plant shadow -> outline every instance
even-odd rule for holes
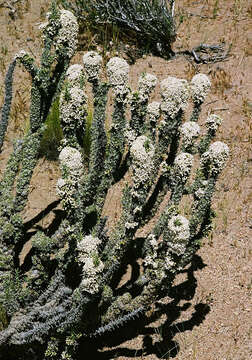
[[[202,323],[207,315],[210,311],[210,307],[208,303],[200,302],[192,307],[191,301],[194,297],[197,286],[197,280],[195,276],[196,271],[202,269],[206,266],[199,255],[194,255],[191,263],[189,267],[181,272],[187,278],[182,282],[173,286],[164,296],[164,301],[156,303],[151,310],[144,314],[140,315],[138,319],[128,321],[124,327],[103,335],[92,338],[84,338],[80,346],[80,350],[76,360],[85,360],[87,357],[99,360],[109,360],[121,357],[136,358],[143,358],[149,355],[154,355],[158,358],[163,359],[174,358],[180,352],[180,347],[178,343],[174,338],[178,333],[182,334],[186,331],[191,330]],[[121,272],[114,281],[115,294],[121,295],[130,289],[133,296],[138,296],[137,292],[131,287],[141,272],[138,260],[141,253],[141,249],[144,239],[138,238],[137,245],[133,246],[126,255],[128,262],[125,262]],[[64,216],[63,211],[55,209],[60,201],[55,201],[33,218],[24,224],[26,233],[25,241],[27,242],[38,229],[44,231],[50,237],[58,228]],[[55,212],[55,217],[51,224],[45,229],[41,228],[37,223],[51,211]],[[132,270],[127,282],[120,286],[120,281],[127,268],[129,264]],[[27,270],[31,265],[32,250],[26,257],[22,267],[23,271]],[[190,309],[192,313],[189,320],[179,321],[183,312],[188,311]],[[129,347],[126,342],[134,340],[137,344],[136,348]],[[29,232],[27,231],[34,227],[35,231]],[[140,341],[143,346],[139,349]],[[135,339],[141,335],[141,339]]]
[[[201,256],[195,255],[189,268],[181,272],[186,274],[187,278],[184,282],[172,287],[168,294],[169,298],[169,303],[157,302],[155,305],[155,310],[142,315],[136,320],[129,321],[123,328],[109,333],[101,338],[88,339],[83,341],[79,355],[77,360],[84,360],[87,356],[100,360],[109,360],[124,357],[135,358],[139,357],[143,358],[149,355],[154,355],[158,358],[163,359],[174,358],[180,351],[179,343],[173,339],[177,333],[182,333],[188,330],[192,330],[195,326],[199,326],[204,320],[206,316],[210,311],[210,305],[200,302],[194,306],[194,310],[189,320],[178,322],[183,312],[191,308],[192,304],[189,300],[193,300],[197,286],[197,281],[194,275],[194,272],[206,266],[202,261]],[[137,342],[142,341],[142,349],[137,346],[134,350],[123,343],[137,338],[139,335],[143,338]],[[162,320],[162,325],[153,325],[157,321],[161,322],[163,316],[167,317],[164,323]],[[183,305],[179,305],[181,300],[187,301]],[[152,337],[158,338],[155,342]]]

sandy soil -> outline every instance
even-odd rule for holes
[[[173,297],[157,304],[147,315],[139,329],[134,323],[117,336],[106,338],[92,353],[93,359],[140,359],[153,360],[163,358],[172,358],[176,360],[248,360],[252,358],[251,333],[251,286],[252,190],[252,153],[251,149],[252,131],[251,115],[252,111],[252,6],[247,0],[234,0],[218,1],[212,0],[196,1],[182,0],[176,2],[176,12],[183,21],[179,27],[177,40],[174,44],[174,52],[191,49],[201,43],[214,44],[224,43],[231,46],[230,56],[223,62],[199,65],[190,58],[181,55],[169,61],[151,55],[137,60],[131,68],[131,86],[135,88],[137,76],[144,71],[155,74],[160,81],[169,75],[190,80],[195,73],[202,72],[208,75],[212,82],[212,90],[205,103],[200,122],[211,112],[220,115],[224,120],[216,139],[226,142],[230,146],[231,154],[228,164],[218,182],[213,204],[218,216],[214,221],[214,230],[204,241],[204,245],[197,254],[191,267],[177,278],[173,290]],[[0,8],[0,106],[3,100],[3,83],[7,65],[15,53],[21,49],[29,51],[38,59],[41,42],[37,26],[44,16],[48,1],[27,1],[29,6],[20,10],[18,18],[14,21],[9,17],[7,10]],[[55,184],[59,175],[57,162],[51,162],[44,158],[38,162],[31,184],[31,191],[28,204],[23,215],[25,222],[38,217],[37,226],[47,227],[55,216],[55,212],[47,214],[46,207],[58,199],[55,194]],[[3,151],[0,156],[0,169],[2,172],[11,150],[11,140],[24,132],[28,117],[30,84],[28,75],[20,69],[15,73],[14,103],[11,119]],[[107,211],[112,216],[116,216],[115,212],[120,206],[119,189],[108,197]],[[82,52],[76,55],[75,60],[79,61]],[[152,98],[158,98],[158,87]],[[115,211],[110,210],[112,203]]]

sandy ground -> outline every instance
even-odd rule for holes
[[[176,360],[248,360],[252,358],[251,327],[251,281],[252,195],[252,153],[251,149],[252,131],[251,115],[252,111],[252,6],[247,0],[205,1],[192,1],[182,0],[176,2],[176,13],[184,20],[178,29],[178,36],[173,48],[176,52],[193,48],[201,43],[214,44],[224,43],[231,46],[230,55],[225,61],[200,65],[185,56],[179,56],[169,61],[153,56],[138,59],[131,69],[130,77],[132,87],[136,87],[136,79],[144,71],[155,74],[161,80],[168,76],[175,76],[190,80],[195,73],[202,72],[210,77],[212,84],[212,90],[207,99],[199,121],[202,123],[208,114],[213,112],[223,117],[223,124],[215,139],[228,143],[231,151],[231,156],[225,169],[218,182],[213,204],[218,216],[214,221],[214,230],[203,242],[204,246],[199,250],[192,266],[177,278],[173,291],[174,296],[155,305],[139,329],[135,323],[123,332],[107,339],[92,351],[92,359],[141,359],[152,360],[164,358],[172,358]],[[37,25],[43,19],[48,1],[28,1],[28,9],[23,8],[15,22],[10,18],[7,10],[0,8],[0,106],[3,100],[3,82],[8,63],[17,51],[24,49],[32,53],[38,59],[41,42]],[[39,162],[33,176],[28,204],[23,215],[25,222],[33,219],[36,215],[43,214],[47,206],[56,200],[55,186],[59,173],[57,162],[50,162],[43,157]],[[14,106],[4,148],[0,156],[0,169],[3,170],[11,149],[11,140],[24,132],[28,117],[30,84],[28,75],[20,68],[15,73]],[[107,200],[107,213],[115,217],[116,208],[120,208],[119,189],[111,194]],[[47,227],[54,217],[54,213],[44,214],[39,221],[39,226]],[[159,98],[158,86],[151,99]],[[81,52],[75,56],[75,61],[80,61]]]

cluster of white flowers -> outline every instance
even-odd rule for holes
[[[107,74],[109,78],[110,84],[115,86],[120,85],[122,85],[128,82],[129,69],[129,65],[128,64],[125,60],[118,57],[112,57],[107,64]]]
[[[169,251],[166,255],[165,259],[164,260],[164,267],[166,270],[170,270],[170,272],[173,267],[174,267],[175,263],[171,258],[169,254]]]
[[[87,235],[77,244],[78,256],[78,261],[81,263],[85,263],[86,259],[86,258],[90,256],[90,254],[97,253],[97,249],[100,244],[101,244],[101,240],[98,238],[91,235]]]
[[[110,84],[113,86],[113,90],[115,94],[124,94],[128,92],[128,86],[129,70],[129,66],[127,62],[125,60],[118,57],[112,57],[107,64],[107,73],[109,80]]]
[[[168,228],[169,238],[167,239],[168,243],[169,250],[174,253],[178,255],[182,255],[184,252],[190,236],[190,233],[189,222],[186,218],[181,215],[176,215],[171,218],[168,223]]]
[[[134,229],[138,226],[138,222],[125,222],[125,228],[128,229]]]
[[[205,165],[209,166],[210,164],[210,176],[213,175],[217,175],[221,172],[224,167],[225,163],[228,158],[229,154],[229,149],[228,147],[225,143],[218,141],[211,144],[208,151],[203,154],[202,155],[201,159],[201,163],[204,167]]]
[[[222,118],[217,115],[213,114],[211,114],[211,115],[207,117],[206,121],[206,125],[209,130],[215,132],[216,132],[218,128],[221,124],[222,122]]]
[[[69,82],[72,86],[75,85],[80,86],[80,80],[81,78],[84,79],[84,69],[82,65],[78,64],[74,64],[69,67],[66,73],[66,77]]]
[[[53,22],[52,19],[49,21],[50,15],[51,17],[51,13],[50,11],[46,13],[46,21],[42,23],[39,24],[39,30],[43,31],[43,38],[45,38],[46,34],[50,36],[50,37],[54,37],[56,29],[58,29],[60,25],[60,21],[57,19],[53,19]]]
[[[193,163],[193,155],[189,153],[182,152],[177,156],[176,157],[174,161],[174,167],[175,173],[178,173],[184,183],[186,181],[190,173]]]
[[[156,237],[154,234],[150,234],[148,235],[149,243],[154,251],[157,251],[158,247],[158,245]]]
[[[28,54],[25,50],[20,50],[19,52],[15,54],[14,59],[15,60],[21,59],[22,58]]]
[[[99,275],[101,275],[104,268],[103,262],[99,259],[98,248],[101,242],[101,240],[91,235],[87,235],[77,244],[78,256],[78,261],[82,266],[82,277],[81,286],[83,290],[88,292],[92,294],[96,293],[99,289],[98,283]]]
[[[160,170],[162,175],[163,174],[165,176],[169,174],[170,172],[170,167],[167,163],[166,161],[162,161],[160,165]]]
[[[66,180],[62,179],[64,178],[59,178],[56,185],[56,194],[61,198],[63,198],[65,194],[65,190]]]
[[[200,127],[196,122],[188,121],[189,122],[185,122],[181,127],[180,130],[181,136],[182,134],[183,145],[185,148],[190,147],[192,144],[193,146],[193,141],[199,136],[200,132]]]
[[[124,132],[124,135],[127,140],[129,146],[133,146],[132,145],[137,136],[136,132],[128,125],[127,125]]]
[[[87,102],[86,97],[82,89],[77,85],[70,87],[67,86],[61,93],[60,98],[60,119],[63,124],[66,124],[74,129],[80,121],[84,120],[86,113],[86,104]]]
[[[157,258],[157,253],[158,245],[157,240],[154,234],[149,234],[147,240],[150,246],[149,253],[144,257],[143,262],[144,266],[147,267],[154,269],[155,269],[158,267]]]
[[[76,188],[81,175],[82,167],[82,161],[80,152],[74,148],[68,146],[63,148],[59,155],[60,165],[61,170],[64,177],[59,179],[56,185],[56,192],[58,196],[62,199],[62,204],[65,209],[74,208],[76,209],[78,207],[78,203],[76,200]]]
[[[130,152],[132,159],[133,175],[134,187],[138,188],[142,184],[146,183],[149,179],[154,169],[154,159],[155,149],[151,141],[145,136],[143,135],[136,138],[131,147]]]
[[[191,81],[191,87],[190,85],[193,102],[197,104],[202,104],[204,101],[210,89],[211,85],[211,83],[208,77],[204,74],[198,74],[194,76]]]
[[[102,58],[99,54],[94,51],[90,51],[83,55],[83,62],[87,77],[88,81],[92,82],[93,81],[98,80],[99,76],[101,70]]]
[[[139,94],[141,101],[146,101],[148,98],[151,92],[155,87],[157,83],[157,77],[154,75],[148,73],[144,73],[139,77],[138,86]]]
[[[60,10],[60,17],[59,21],[61,26],[59,30],[56,45],[56,50],[61,50],[63,49],[67,50],[67,55],[69,58],[73,56],[75,52],[77,47],[78,37],[78,33],[79,29],[76,17],[73,14],[73,13],[67,10]]]
[[[133,214],[137,214],[142,212],[142,206],[136,206],[133,210]]]
[[[168,77],[161,82],[161,91],[162,99],[161,108],[163,112],[167,113],[172,120],[177,115],[180,110],[185,110],[188,103],[189,97],[189,92],[188,85],[187,81],[182,79],[178,79],[174,77]]]
[[[202,182],[202,187],[198,188],[195,192],[195,194],[194,194],[196,199],[198,200],[201,199],[204,195],[205,197],[205,193],[206,187],[208,183],[208,181],[204,180]]]
[[[155,122],[159,119],[160,115],[160,103],[156,101],[149,103],[147,107],[147,114],[149,115],[149,119],[151,122]]]
[[[63,148],[59,155],[60,165],[60,166],[64,173],[65,168],[69,171],[70,175],[76,176],[80,175],[83,168],[82,159],[80,152],[76,149],[68,146]]]
[[[65,210],[73,209],[77,209],[79,205],[77,200],[76,197],[76,190],[77,178],[75,178],[71,177],[66,179],[60,178],[58,180],[56,186],[56,193],[62,201],[62,205]]]

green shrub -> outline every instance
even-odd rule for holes
[[[42,139],[41,140],[39,152],[40,156],[44,156],[49,159],[54,160],[58,158],[59,151],[58,150],[61,141],[63,137],[63,134],[60,122],[59,109],[59,98],[57,98],[52,105],[50,112],[45,122],[46,128],[43,133]]]
[[[60,0],[64,7],[74,12],[84,30],[88,27],[95,34],[103,34],[108,32],[112,35],[114,31],[113,26],[117,28],[121,34],[121,39],[125,38],[127,42],[132,41],[145,50],[151,51],[164,57],[168,58],[174,54],[171,48],[171,44],[175,41],[176,35],[175,24],[170,7],[166,1],[162,0],[112,0],[108,1],[100,0],[75,0],[71,1],[65,0]],[[107,25],[111,26],[109,31]]]

